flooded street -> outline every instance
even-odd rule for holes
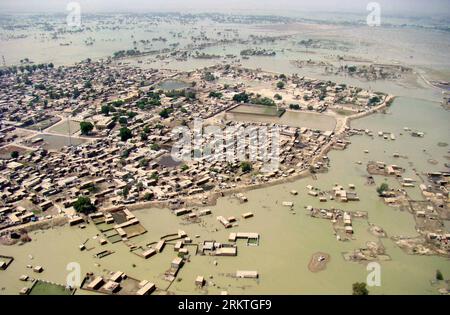
[[[254,122],[274,123],[282,125],[292,126],[301,128],[302,127],[314,129],[318,129],[324,131],[333,131],[336,125],[336,121],[333,117],[314,113],[303,112],[287,111],[280,117],[273,117],[256,114],[240,113],[236,113],[231,111],[226,113],[226,119],[231,121]]]

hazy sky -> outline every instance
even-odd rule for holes
[[[335,12],[353,12],[365,13],[367,4],[372,0],[78,0],[83,12],[139,12],[162,11],[195,12],[222,12],[268,14],[280,14],[310,11]],[[450,15],[450,0],[377,0],[381,7],[382,12],[386,14],[423,15]],[[27,12],[64,12],[69,0],[0,0],[0,12],[10,12],[14,11]]]

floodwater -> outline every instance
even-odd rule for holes
[[[290,111],[288,110],[280,117],[267,116],[258,114],[244,113],[239,112],[239,113],[231,111],[225,114],[227,120],[247,122],[277,123],[276,124],[292,126],[301,128],[302,127],[313,129],[318,129],[324,131],[333,131],[336,125],[336,120],[331,116],[316,113],[312,113],[296,111]]]
[[[188,83],[178,80],[166,80],[158,84],[157,88],[166,91],[177,90],[181,90],[189,87],[190,86]]]
[[[190,224],[175,216],[167,209],[151,209],[141,210],[134,212],[149,232],[130,241],[140,246],[157,240],[162,236],[184,229],[196,244],[208,239],[226,243],[230,232],[257,232],[261,234],[260,246],[246,246],[245,242],[238,241],[238,257],[191,256],[190,260],[182,269],[168,290],[180,294],[217,294],[224,289],[233,294],[315,294],[350,294],[352,282],[365,281],[368,274],[364,263],[345,262],[342,253],[366,246],[366,242],[378,240],[368,230],[368,222],[381,226],[389,236],[416,236],[412,214],[385,205],[377,196],[375,187],[385,180],[382,176],[375,176],[376,186],[367,186],[365,164],[370,160],[379,160],[404,166],[410,171],[414,166],[420,173],[442,169],[447,149],[436,145],[440,141],[448,141],[450,113],[445,111],[436,103],[399,97],[394,101],[389,114],[378,114],[353,122],[354,127],[392,132],[396,135],[396,141],[386,140],[381,137],[355,136],[349,139],[353,142],[346,151],[330,151],[331,169],[327,174],[318,174],[318,179],[303,179],[293,182],[247,192],[248,202],[241,205],[235,198],[228,197],[219,199],[217,205],[210,208],[213,214],[202,218],[202,222]],[[38,277],[63,284],[67,275],[66,265],[71,262],[80,262],[82,274],[89,271],[99,273],[120,270],[136,278],[153,281],[161,288],[167,288],[169,283],[161,277],[176,254],[169,244],[163,252],[145,260],[129,252],[123,243],[110,244],[101,247],[92,238],[87,244],[96,247],[88,252],[79,252],[78,245],[100,232],[91,224],[84,230],[68,226],[30,233],[33,241],[21,246],[0,247],[1,254],[14,256],[15,260],[7,270],[0,273],[0,281],[5,293],[16,293],[24,284],[18,280],[21,274],[32,274],[26,264],[42,265],[45,271]],[[381,262],[381,286],[368,288],[372,294],[436,294],[439,287],[432,283],[437,268],[445,275],[450,274],[450,265],[445,258],[407,255],[388,238],[381,240],[392,260]],[[336,241],[329,221],[309,217],[304,209],[307,205],[348,210],[368,211],[369,220],[354,220],[355,240],[344,242]],[[354,184],[361,201],[344,204],[334,201],[320,203],[318,199],[307,195],[306,186],[310,184],[323,190],[330,190],[336,182],[342,185]],[[332,259],[323,272],[311,273],[307,268],[310,257],[317,251],[329,253]],[[260,280],[244,279],[235,279],[228,276],[238,270],[257,270],[260,275]],[[220,215],[240,218],[238,227],[225,230],[215,218]],[[425,133],[425,138],[414,138],[403,132],[403,126],[419,126]],[[197,289],[194,282],[197,275],[202,275],[213,283],[204,290]],[[116,253],[102,259],[93,258],[93,254],[105,249],[112,249]],[[294,201],[294,214],[280,204],[284,201]],[[395,151],[407,155],[408,159],[396,159],[391,156]],[[241,218],[241,214],[249,211],[253,212],[255,217],[245,220]],[[411,194],[421,198],[417,188],[407,188]],[[433,166],[426,161],[431,157],[440,162]],[[389,178],[389,186],[397,187],[398,183]],[[292,196],[289,192],[294,188],[300,195]],[[404,175],[418,179],[411,171]],[[364,154],[363,149],[369,149],[369,154]],[[361,166],[355,161],[363,161]],[[410,111],[412,105],[416,110]],[[79,290],[78,294],[86,293]]]
[[[261,234],[260,246],[248,246],[242,241],[238,241],[238,257],[192,256],[171,285],[162,278],[176,254],[170,244],[162,252],[146,260],[135,255],[122,242],[100,246],[92,237],[100,232],[90,223],[85,230],[67,226],[30,233],[32,242],[19,246],[0,246],[0,254],[13,256],[15,260],[6,271],[0,271],[0,293],[17,293],[25,284],[18,279],[23,274],[64,284],[70,271],[66,269],[68,263],[75,262],[80,263],[82,275],[88,272],[101,273],[120,270],[133,277],[155,282],[157,287],[181,294],[216,294],[225,289],[231,294],[351,294],[352,283],[366,281],[368,272],[364,263],[346,262],[341,255],[378,239],[368,232],[368,222],[381,226],[390,236],[416,236],[415,224],[412,214],[385,205],[377,196],[375,187],[386,180],[392,188],[400,186],[396,181],[375,175],[376,185],[366,186],[366,163],[371,160],[397,164],[407,169],[405,176],[419,180],[412,168],[419,173],[445,170],[444,164],[448,162],[448,147],[438,147],[438,142],[450,143],[450,113],[440,107],[441,93],[428,87],[419,80],[411,87],[383,81],[365,82],[350,77],[325,76],[313,69],[299,69],[292,66],[289,59],[315,58],[313,52],[277,51],[277,57],[253,57],[242,62],[244,66],[320,78],[399,95],[386,114],[377,114],[351,122],[353,127],[372,130],[375,137],[355,136],[350,138],[352,143],[346,151],[330,151],[331,168],[328,173],[317,175],[317,181],[310,178],[246,192],[249,202],[242,204],[232,197],[220,198],[215,206],[211,207],[212,215],[203,217],[201,223],[189,224],[166,209],[148,209],[136,211],[136,216],[149,232],[130,240],[139,245],[159,240],[161,236],[183,230],[197,243],[207,240],[227,242],[229,232],[257,232]],[[373,43],[369,46],[361,46],[352,52],[359,56],[369,55],[378,61],[401,61],[421,68],[448,69],[448,34],[438,32],[367,30],[363,28],[355,32],[344,29],[336,31],[342,39],[354,37]],[[381,240],[392,260],[381,262],[381,287],[369,287],[371,294],[437,294],[439,285],[433,284],[436,270],[440,269],[447,279],[450,274],[450,263],[446,258],[408,255],[387,238]],[[319,207],[368,212],[368,220],[354,220],[354,240],[343,242],[337,241],[329,221],[308,217],[304,208],[308,205]],[[361,201],[343,204],[335,201],[320,203],[318,199],[307,195],[306,186],[310,184],[323,190],[330,190],[337,183],[343,185],[354,184]],[[335,122],[318,115],[301,112],[286,112],[281,118],[285,123],[300,127],[333,129]],[[331,259],[324,271],[313,273],[308,270],[308,263],[312,255],[318,251],[328,253]],[[67,54],[57,54],[60,61],[69,63],[74,55],[78,57],[92,54],[91,48],[60,47],[55,43],[55,49],[67,50]],[[225,230],[215,218],[220,215],[238,217],[240,226]],[[260,276],[258,280],[229,278],[237,270],[257,270]],[[163,66],[187,69],[213,62],[196,60],[187,62],[176,61]],[[111,54],[111,46],[121,47],[131,39],[123,39],[113,44],[103,43],[100,50],[94,49],[100,55]],[[206,53],[238,53],[242,47],[231,45],[227,47],[209,48]],[[210,284],[203,290],[197,289],[194,282],[197,275],[203,275]],[[404,131],[404,127],[424,132],[425,138],[414,138]],[[393,132],[397,140],[386,140],[376,135],[378,131]],[[92,256],[106,248],[116,252],[102,259],[97,259]],[[38,275],[25,267],[29,264],[43,266],[44,272]],[[418,188],[405,188],[413,198],[423,199]],[[88,245],[93,250],[80,252],[77,247],[89,237]],[[293,201],[295,214],[280,204],[284,201]],[[252,211],[255,217],[245,220],[240,218],[242,213]],[[311,31],[302,38],[316,37],[320,31]],[[319,60],[324,60],[330,52],[317,53]],[[59,137],[58,143],[67,144],[68,137]],[[393,158],[393,153],[400,153],[408,158]],[[300,193],[294,197],[289,193],[293,188]],[[234,116],[238,120],[246,120],[250,117]],[[40,54],[32,60],[45,60]],[[77,294],[89,294],[78,289]],[[8,41],[9,48],[16,41]],[[436,160],[438,164],[431,164],[429,160]],[[449,231],[450,225],[446,221],[445,227]],[[261,119],[252,114],[251,119]],[[18,40],[21,47],[28,47]]]
[[[181,162],[179,161],[174,160],[171,156],[172,155],[163,155],[157,163],[165,167],[172,168],[173,168],[181,164]]]
[[[35,137],[32,139],[38,138],[42,138],[44,142],[43,146],[45,149],[52,150],[59,150],[65,146],[74,145],[79,145],[87,141],[87,140],[79,138],[69,137],[50,134],[40,134]]]
[[[64,135],[73,135],[79,131],[80,129],[80,122],[71,120],[67,121],[68,120],[61,122],[51,127],[48,131],[54,133],[56,133]]]

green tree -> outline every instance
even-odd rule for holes
[[[361,283],[356,282],[358,283],[353,283],[352,287],[353,291],[352,295],[368,295],[369,293],[369,292],[366,286],[366,283],[361,282]]]
[[[210,82],[215,80],[217,78],[210,72],[206,72],[203,76],[202,78],[206,81],[210,81]]]
[[[185,164],[184,163],[181,167],[181,170],[184,171],[188,170],[189,168],[190,167]]]
[[[247,93],[243,92],[242,93],[236,94],[233,96],[233,100],[240,103],[248,103],[249,101],[249,95]]]
[[[127,198],[129,194],[130,190],[131,189],[127,186],[125,186],[122,191],[122,194],[124,198]]]
[[[150,201],[153,197],[153,193],[149,192],[147,192],[144,194],[144,198],[146,201]]]
[[[442,272],[440,270],[436,270],[436,280],[440,280],[440,281],[444,280],[444,278]]]
[[[252,166],[249,162],[243,161],[245,162],[242,162],[240,166],[241,166],[241,170],[245,173],[250,172],[252,170]]]
[[[160,150],[160,146],[156,143],[152,143],[154,144],[151,144],[150,148],[152,148],[150,149],[154,151],[158,151]]]
[[[140,134],[141,141],[146,141],[148,140],[148,136],[147,133],[143,132]]]
[[[79,97],[81,93],[77,88],[75,88],[72,95],[72,98],[75,99]]]
[[[138,191],[142,191],[144,187],[144,184],[142,182],[138,182],[136,185],[136,187]]]
[[[92,84],[91,81],[86,81],[84,85],[84,88],[92,88]]]
[[[127,112],[128,119],[129,118],[133,118],[137,116],[138,114],[139,113],[132,111],[131,111]]]
[[[283,81],[279,81],[277,84],[277,88],[279,89],[283,89],[285,87],[285,83]]]
[[[89,184],[86,188],[90,193],[94,193],[99,191],[99,187],[96,185],[92,183],[93,184]]]
[[[378,96],[374,96],[370,98],[368,102],[368,105],[371,106],[379,103],[381,100]]]
[[[11,158],[15,159],[19,157],[19,152],[17,151],[12,151],[10,155],[11,157]]]
[[[159,112],[160,117],[164,118],[165,119],[169,117],[169,113],[170,113],[168,109],[164,108],[166,109],[163,109],[163,110]]]
[[[142,168],[144,168],[148,166],[149,164],[149,160],[145,158],[142,158],[139,162],[139,166]]]
[[[126,117],[120,117],[119,119],[119,123],[122,125],[127,125],[128,121]]]
[[[131,151],[130,149],[126,149],[121,152],[121,156],[122,158],[126,158],[129,157],[129,156],[131,152]]]
[[[108,116],[110,112],[110,106],[108,105],[102,105],[101,109],[101,113],[104,115]]]
[[[256,97],[251,100],[251,103],[254,104],[269,106],[274,106],[276,105],[274,101],[271,99],[267,97]]]
[[[378,196],[379,194],[380,196],[384,194],[383,193],[387,191],[388,189],[389,191],[389,187],[387,183],[382,183],[377,189]]]
[[[91,213],[91,212],[95,211],[96,207],[92,204],[90,198],[84,196],[80,196],[75,202],[73,205],[74,208],[77,212],[87,214]]]
[[[122,141],[126,142],[128,140],[132,138],[132,134],[131,130],[126,127],[122,127],[119,131],[119,133],[121,140]]]
[[[223,93],[214,91],[211,91],[209,94],[209,98],[219,98],[219,99],[223,97]]]
[[[111,102],[112,105],[117,107],[122,105],[126,102],[124,100],[120,99],[116,100]]]
[[[81,123],[80,121],[80,128],[81,134],[86,135],[87,135],[93,130],[94,126],[91,122],[82,121]]]
[[[357,67],[355,66],[350,66],[347,68],[350,73],[352,73],[356,71],[357,69]]]

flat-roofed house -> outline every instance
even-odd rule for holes
[[[177,269],[181,267],[182,263],[182,258],[180,257],[176,257],[176,259],[175,257],[171,263],[171,267]]]
[[[156,254],[156,250],[152,248],[149,249],[145,251],[141,254],[145,259],[147,259]]]
[[[149,282],[142,286],[136,293],[136,295],[148,295],[152,293],[156,288],[155,284],[150,282]]]
[[[102,287],[102,291],[103,290],[110,294],[115,292],[119,290],[120,288],[120,284],[116,282],[112,281],[109,281]]]
[[[237,254],[237,248],[235,247],[220,247],[222,248],[218,248],[215,253],[216,256],[236,256]]]
[[[165,245],[165,241],[163,240],[161,240],[156,244],[155,249],[157,253],[161,253]]]
[[[13,170],[17,170],[23,167],[23,164],[17,162],[11,161],[13,162],[10,162],[5,166],[9,169]]]
[[[230,228],[231,226],[230,222],[222,216],[218,216],[217,219],[225,228]]]
[[[120,271],[115,272],[111,277],[110,280],[115,282],[119,282],[127,276],[122,272]]]
[[[204,281],[204,277],[199,275],[199,277],[198,275],[195,281],[196,286],[203,287],[205,279]]]
[[[245,271],[240,270],[236,271],[236,277],[239,278],[258,278],[259,276],[257,271]]]

